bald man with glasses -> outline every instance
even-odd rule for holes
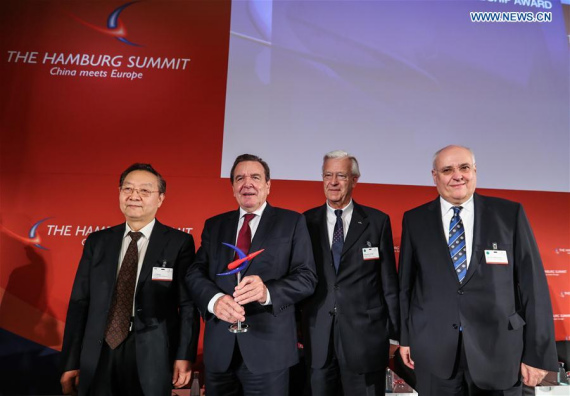
[[[523,384],[534,387],[544,378],[547,370],[557,370],[553,318],[547,282],[539,252],[528,220],[521,204],[475,193],[477,174],[474,153],[466,147],[453,145],[441,149],[435,154],[431,173],[439,195],[435,200],[404,213],[399,264],[401,321],[400,353],[406,366],[415,370],[419,395],[427,396],[521,396]]]

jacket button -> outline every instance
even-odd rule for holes
[[[453,329],[458,329],[458,325],[456,324],[454,324],[452,325]]]
[[[334,290],[338,290],[339,289],[339,285],[337,284],[334,285]]]
[[[460,289],[460,291],[459,289],[457,293],[460,295],[464,295],[464,291]]]

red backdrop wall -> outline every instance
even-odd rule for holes
[[[83,241],[89,232],[124,221],[118,207],[118,176],[132,162],[151,162],[168,181],[167,199],[157,215],[162,222],[191,233],[198,244],[204,220],[213,215],[236,208],[228,179],[219,178],[220,172],[231,3],[227,1],[152,1],[132,3],[119,15],[125,30],[118,32],[105,27],[109,16],[122,2],[98,1],[87,2],[27,1],[4,1],[0,7],[0,133],[0,327],[48,347],[60,349],[68,300]],[[570,194],[530,191],[478,190],[483,193],[523,202],[533,227],[546,268],[555,315],[556,339],[570,339],[570,279],[567,271],[570,263]],[[396,247],[400,243],[401,221],[404,211],[436,197],[435,187],[358,184],[354,198],[361,203],[379,208],[391,215]],[[324,203],[321,183],[274,180],[269,200],[274,205],[301,211]],[[99,55],[114,59],[114,64],[98,64]],[[90,60],[80,64],[85,53]],[[124,38],[136,46],[117,39]]]

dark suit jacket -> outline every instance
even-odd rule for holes
[[[250,326],[247,333],[236,335],[228,332],[228,323],[220,320],[207,311],[207,305],[216,293],[233,294],[236,283],[236,275],[219,276],[215,275],[227,271],[227,265],[233,261],[234,251],[221,243],[235,244],[240,210],[225,213],[206,220],[202,236],[202,242],[195,261],[186,275],[187,286],[206,321],[204,341],[204,361],[206,369],[212,372],[223,372],[228,370],[234,350],[234,344],[237,340],[244,362],[250,371],[256,374],[280,370],[294,365],[298,360],[295,314],[295,304],[314,292],[316,277],[310,241],[304,217],[298,213],[274,207],[267,204],[252,242],[250,253],[264,248],[266,250],[251,261],[243,276],[257,275],[262,279],[270,293],[272,304],[265,307],[256,302],[245,305],[246,323]]]
[[[522,206],[517,203],[497,198],[486,197],[474,194],[474,222],[472,254],[466,277],[461,285],[457,279],[442,228],[440,198],[405,213],[399,264],[401,317],[401,345],[411,346],[411,356],[416,364],[416,369],[424,369],[441,378],[450,378],[453,369],[461,325],[466,356],[471,376],[476,385],[484,389],[505,389],[514,385],[519,379],[520,363],[549,370],[557,370],[552,311],[544,269],[532,231]],[[494,243],[507,252],[508,265],[486,264],[484,251],[493,249]]]
[[[134,322],[138,371],[142,388],[149,395],[171,395],[173,360],[195,360],[199,328],[199,318],[184,286],[184,275],[194,256],[194,242],[190,235],[163,225],[156,220],[149,242],[135,292],[135,313]],[[125,229],[125,223],[92,234],[87,238],[73,287],[68,310],[62,350],[62,371],[80,369],[80,394],[86,394],[96,369],[104,339],[108,314],[114,290],[122,241]],[[173,281],[152,281],[152,267],[162,267],[164,261],[166,267],[174,268]]]
[[[389,351],[389,338],[398,339],[399,319],[398,280],[395,263],[393,242],[389,216],[377,210],[354,203],[354,209],[343,248],[338,274],[334,268],[328,234],[326,214],[327,204],[304,212],[311,237],[319,281],[315,293],[303,305],[302,311],[304,334],[309,334],[309,340],[304,340],[307,350],[310,354],[311,366],[315,368],[322,368],[326,361],[332,324],[334,318],[330,313],[336,305],[337,327],[348,366],[351,370],[361,373],[383,370],[388,365]],[[378,248],[380,258],[373,260],[363,260],[363,249],[369,246]]]

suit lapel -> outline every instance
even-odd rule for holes
[[[322,251],[323,265],[323,269],[327,277],[329,276],[336,277],[336,273],[334,267],[331,250],[331,242],[329,239],[328,227],[327,222],[327,207],[326,202],[319,210],[316,214],[316,218],[320,239],[320,244]]]
[[[147,281],[152,271],[153,267],[161,265],[163,257],[159,257],[168,243],[168,228],[166,227],[156,220],[150,238],[147,248],[137,284],[137,293],[142,284]],[[166,266],[171,266],[173,263],[167,263]]]
[[[223,243],[227,243],[235,246],[236,242],[237,230],[239,219],[239,209],[228,213],[228,214],[221,225],[218,236],[214,238],[215,248],[218,249],[219,254],[219,258],[216,262],[216,273],[223,273],[228,271],[227,265],[233,261],[236,253],[234,250],[222,244]],[[224,276],[216,276],[216,283],[225,290],[232,290],[236,285],[236,275],[226,275]]]
[[[351,220],[346,238],[344,242],[343,248],[341,256],[341,267],[342,265],[342,257],[358,240],[364,231],[369,225],[369,221],[367,217],[361,207],[357,203],[353,201],[353,211]]]
[[[250,248],[250,252],[254,252],[258,250],[263,246],[267,236],[270,232],[273,226],[274,222],[275,212],[273,207],[268,204],[267,205],[262,215]]]
[[[435,226],[432,227],[426,224],[426,229],[431,230],[438,230],[433,234],[434,238],[434,246],[436,246],[438,252],[442,257],[445,257],[445,265],[447,273],[452,276],[456,283],[459,284],[459,280],[455,271],[454,265],[450,255],[448,244],[443,228],[440,198],[439,196],[428,206],[429,214],[429,222]]]
[[[483,240],[482,219],[484,217],[485,207],[483,200],[478,194],[474,194],[473,198],[474,202],[474,214],[473,237],[473,242],[471,248],[471,257],[466,275],[463,284],[468,282],[476,271],[481,261],[482,257],[481,252],[476,249],[479,246],[481,246],[481,241]]]
[[[229,263],[233,261],[236,252],[232,249],[222,244],[223,243],[227,243],[232,245],[236,245],[237,228],[239,220],[239,209],[229,213],[221,227],[219,236],[216,243],[218,244],[217,248],[220,249],[220,258],[222,266],[219,272],[225,272]]]
[[[122,244],[126,225],[123,224],[113,229],[113,233],[111,234],[108,246],[105,246],[105,250],[109,252],[109,257],[110,263],[108,267],[107,277],[110,285],[114,287],[110,290],[114,290],[115,285],[119,266],[119,262]]]

